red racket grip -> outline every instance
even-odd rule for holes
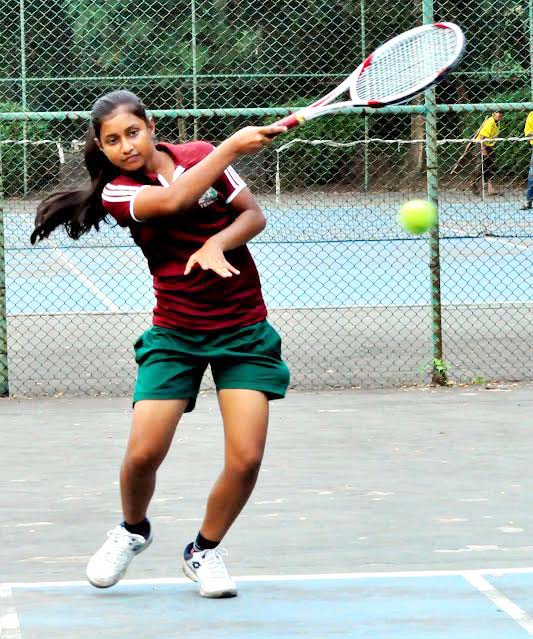
[[[305,119],[297,117],[297,114],[291,114],[276,122],[275,121],[275,125],[280,126],[284,126],[291,129],[297,126],[302,123]]]

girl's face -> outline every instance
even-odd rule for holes
[[[153,119],[147,124],[144,120],[120,107],[101,123],[100,136],[96,143],[112,164],[125,171],[136,171],[142,168],[155,150],[153,139],[154,127]]]

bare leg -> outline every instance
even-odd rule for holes
[[[268,400],[262,392],[242,389],[224,389],[217,393],[224,423],[225,443],[225,461],[224,468],[214,485],[208,499],[206,511],[201,529],[202,536],[212,541],[220,541],[224,536],[246,503],[255,485],[262,460],[266,441],[268,422]]]
[[[135,404],[132,427],[128,444],[121,470],[120,479],[123,513],[125,521],[131,524],[140,523],[145,517],[148,506],[154,492],[156,480],[156,472],[168,451],[178,423],[187,405],[188,400],[142,400]]]

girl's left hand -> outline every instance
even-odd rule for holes
[[[204,270],[212,270],[219,275],[224,278],[232,277],[233,274],[239,275],[241,273],[227,261],[220,246],[215,242],[208,240],[203,246],[190,257],[186,265],[184,275],[188,275],[194,266],[198,265]]]

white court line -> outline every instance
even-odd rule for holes
[[[318,412],[321,413],[330,413],[349,412],[356,412],[360,409],[319,409]]]
[[[476,588],[498,608],[506,613],[515,621],[526,630],[529,635],[533,635],[533,619],[523,610],[489,583],[481,574],[476,575],[465,575],[465,579]]]
[[[490,242],[498,242],[510,245],[521,250],[529,251],[533,250],[531,246],[525,243],[517,241],[513,241],[508,239],[500,238],[492,236],[483,236],[483,240],[484,239]]]
[[[245,582],[257,582],[272,581],[276,582],[291,581],[336,580],[350,579],[354,580],[363,579],[426,577],[460,576],[467,578],[471,576],[479,576],[483,575],[502,576],[509,574],[533,574],[533,566],[521,568],[492,568],[472,570],[450,570],[416,571],[376,572],[344,573],[332,573],[277,575],[255,575],[234,577],[234,581]],[[54,587],[63,588],[85,586],[89,585],[87,581],[58,581],[54,582],[14,582],[3,584],[4,586],[15,589],[26,588],[44,589]],[[129,585],[157,585],[191,583],[188,578],[153,578],[151,579],[129,579],[121,580],[120,584]]]
[[[14,605],[11,588],[9,586],[0,584],[0,635],[1,639],[20,639],[21,637],[20,626],[18,616]]]
[[[96,297],[106,305],[108,310],[114,312],[120,311],[120,308],[92,282],[92,280],[88,277],[74,264],[73,264],[61,250],[57,248],[53,248],[53,252],[57,255],[58,261],[62,264],[78,278]]]
[[[486,235],[482,235],[472,238],[468,237],[467,239],[482,239],[491,242],[498,242],[504,244],[508,244],[512,246],[521,250],[529,251],[533,250],[531,246],[524,242],[516,241],[511,240],[507,238],[501,238],[496,236]],[[459,233],[463,233],[463,230],[446,224],[442,224],[441,227],[442,228]],[[462,240],[466,238],[462,237],[453,237],[449,238],[439,238],[446,240]]]

